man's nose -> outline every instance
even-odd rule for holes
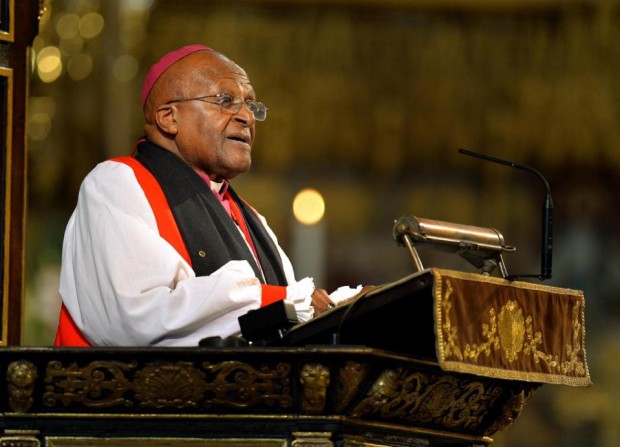
[[[235,115],[235,119],[249,127],[254,124],[256,120],[253,113],[245,102],[242,102],[239,112]]]

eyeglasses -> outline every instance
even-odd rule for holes
[[[228,94],[221,93],[214,95],[209,95],[185,99],[172,100],[167,102],[167,104],[197,100],[211,104],[218,105],[220,108],[222,113],[233,114],[233,115],[239,113],[244,103],[257,121],[263,121],[266,119],[268,108],[263,103],[250,100],[245,100],[245,101]],[[217,99],[210,100],[210,98],[215,98]]]

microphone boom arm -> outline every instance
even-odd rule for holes
[[[549,184],[543,175],[536,169],[524,164],[508,161],[484,154],[479,153],[460,148],[458,151],[463,154],[500,164],[523,170],[528,171],[538,176],[545,186],[546,192],[545,200],[543,205],[542,218],[541,255],[541,271],[540,275],[512,275],[511,278],[526,277],[536,277],[542,280],[548,279],[552,277],[552,261],[553,239],[553,203]]]

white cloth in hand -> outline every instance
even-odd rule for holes
[[[340,303],[342,301],[350,298],[360,293],[362,289],[362,285],[358,285],[357,287],[353,288],[348,286],[344,286],[340,287],[334,291],[329,295],[331,300],[336,304]]]
[[[307,277],[299,281],[288,285],[286,288],[286,300],[294,304],[299,321],[304,322],[313,318],[314,314],[314,309],[312,306],[312,294],[314,291],[315,287],[313,278]]]

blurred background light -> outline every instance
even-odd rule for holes
[[[297,220],[302,223],[308,225],[313,225],[319,222],[323,218],[325,210],[325,203],[321,194],[315,189],[308,188],[299,192],[296,196],[293,202],[293,213]]]
[[[67,67],[67,71],[71,79],[78,81],[87,78],[90,74],[92,70],[93,66],[93,62],[91,56],[86,54],[81,53],[71,58],[69,62]]]
[[[118,58],[114,62],[112,67],[112,71],[114,78],[120,82],[127,82],[133,79],[137,75],[139,68],[139,64],[136,58],[130,55],[123,55]]]
[[[99,35],[102,31],[104,27],[104,18],[100,14],[93,12],[84,15],[79,21],[79,31],[80,35],[87,39],[91,39]]]
[[[51,118],[48,114],[42,113],[35,113],[31,115],[29,122],[29,135],[32,140],[37,141],[42,141],[46,138],[49,133],[51,129]]]
[[[58,36],[62,39],[69,39],[75,36],[79,33],[79,29],[80,19],[77,14],[68,13],[63,15],[57,20],[56,25],[56,31]]]
[[[37,56],[37,68],[39,77],[43,82],[48,83],[55,81],[61,74],[62,70],[61,52],[57,47],[49,46],[42,49]]]
[[[78,54],[82,51],[84,44],[84,40],[81,36],[77,34],[71,38],[61,39],[58,46],[63,56],[68,56],[70,57]]]

